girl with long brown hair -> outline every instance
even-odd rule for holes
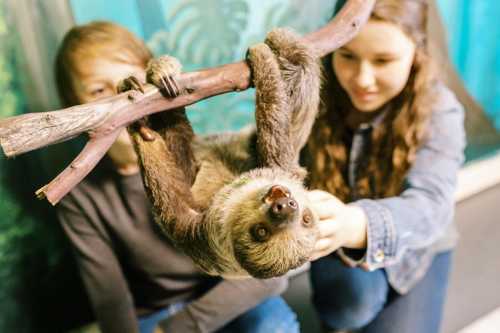
[[[310,173],[311,197],[321,218],[321,238],[317,243],[311,270],[314,305],[326,330],[360,329],[364,332],[438,332],[452,250],[456,240],[456,232],[453,226],[454,194],[457,172],[463,160],[465,137],[463,126],[463,109],[454,96],[437,78],[426,48],[427,43],[426,26],[428,4],[423,0],[377,0],[369,21],[352,41],[324,59],[327,79],[322,91],[323,103],[321,112],[303,154],[303,160]]]

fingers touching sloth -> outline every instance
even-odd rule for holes
[[[172,110],[153,115],[129,128],[140,163],[145,189],[152,203],[156,220],[173,244],[192,258],[205,273],[232,278],[250,276],[261,278],[279,276],[309,260],[317,237],[317,216],[311,209],[303,183],[304,172],[298,165],[299,152],[307,139],[318,110],[320,81],[320,67],[317,55],[289,30],[277,29],[269,33],[265,42],[251,47],[247,59],[251,69],[256,92],[256,128],[235,133],[195,138],[184,109]],[[164,56],[150,62],[147,72],[147,80],[158,87],[168,99],[181,93],[175,79],[182,67],[175,58]],[[130,77],[119,86],[121,90],[140,89],[140,82]]]

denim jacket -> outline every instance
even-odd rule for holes
[[[402,193],[398,196],[375,200],[363,199],[351,202],[363,209],[368,219],[367,251],[360,261],[349,256],[347,251],[340,249],[337,254],[354,265],[362,264],[370,270],[385,268],[391,286],[400,293],[405,294],[424,276],[436,254],[453,248],[457,240],[457,231],[453,224],[454,214],[454,196],[457,180],[457,173],[464,160],[463,152],[465,147],[464,110],[453,94],[443,84],[436,85],[437,97],[433,106],[427,139],[417,151],[415,160],[406,177]],[[355,179],[356,167],[364,156],[361,152],[370,144],[368,132],[377,125],[376,121],[362,126],[354,134],[349,163],[350,183]]]

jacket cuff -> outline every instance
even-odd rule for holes
[[[396,231],[390,210],[373,200],[365,199],[351,203],[363,209],[367,217],[367,248],[363,263],[368,270],[373,270],[390,265],[395,262],[397,242]]]
[[[342,260],[342,262],[352,268],[359,266],[364,263],[366,262],[366,250],[358,250],[354,251],[348,248],[344,248],[340,247],[342,248],[337,249],[336,253],[338,257]]]

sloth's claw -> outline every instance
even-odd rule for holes
[[[171,89],[166,78],[168,78],[168,76],[162,76],[160,77],[160,81],[162,84],[162,89],[168,97],[175,97],[174,94],[174,93]]]
[[[132,89],[137,90],[138,90],[142,93],[145,93],[144,88],[142,84],[135,76],[130,76],[132,77],[129,77],[131,84]]]
[[[176,81],[173,77],[173,76],[166,74],[163,70],[162,72],[163,76],[162,74],[159,78],[162,85],[163,90],[166,94],[168,97],[173,98],[177,97],[179,94],[179,89]]]
[[[118,83],[117,89],[118,93],[125,92],[125,91],[134,90],[139,91],[144,94],[144,88],[142,83],[134,76],[130,76]]]
[[[172,83],[175,88],[176,92],[177,95],[181,94],[180,93],[180,89],[176,79],[172,78]]]
[[[144,93],[144,87],[142,83],[134,76],[130,76],[123,80],[118,84],[117,89],[118,93],[132,90],[137,91]],[[136,130],[141,136],[144,141],[154,141],[155,139],[154,132],[147,126],[146,119],[144,118],[139,120],[133,125]]]
[[[155,139],[154,133],[147,125],[143,124],[139,124],[139,128],[138,131],[144,141],[154,141]]]
[[[182,67],[180,63],[176,58],[166,55],[150,60],[150,61],[146,70],[146,81],[154,85],[159,88],[163,95],[168,98],[174,98],[180,95],[181,91],[175,77],[181,73],[181,69]]]
[[[166,76],[166,80],[170,87],[171,88],[172,94],[173,97],[177,97],[179,94],[179,89],[175,79],[174,78],[170,76]]]
[[[156,137],[155,136],[154,131],[148,126],[147,122],[147,118],[143,118],[133,123],[135,124],[131,125],[135,132],[139,133],[139,134],[144,141],[150,141],[148,142],[154,141]]]

